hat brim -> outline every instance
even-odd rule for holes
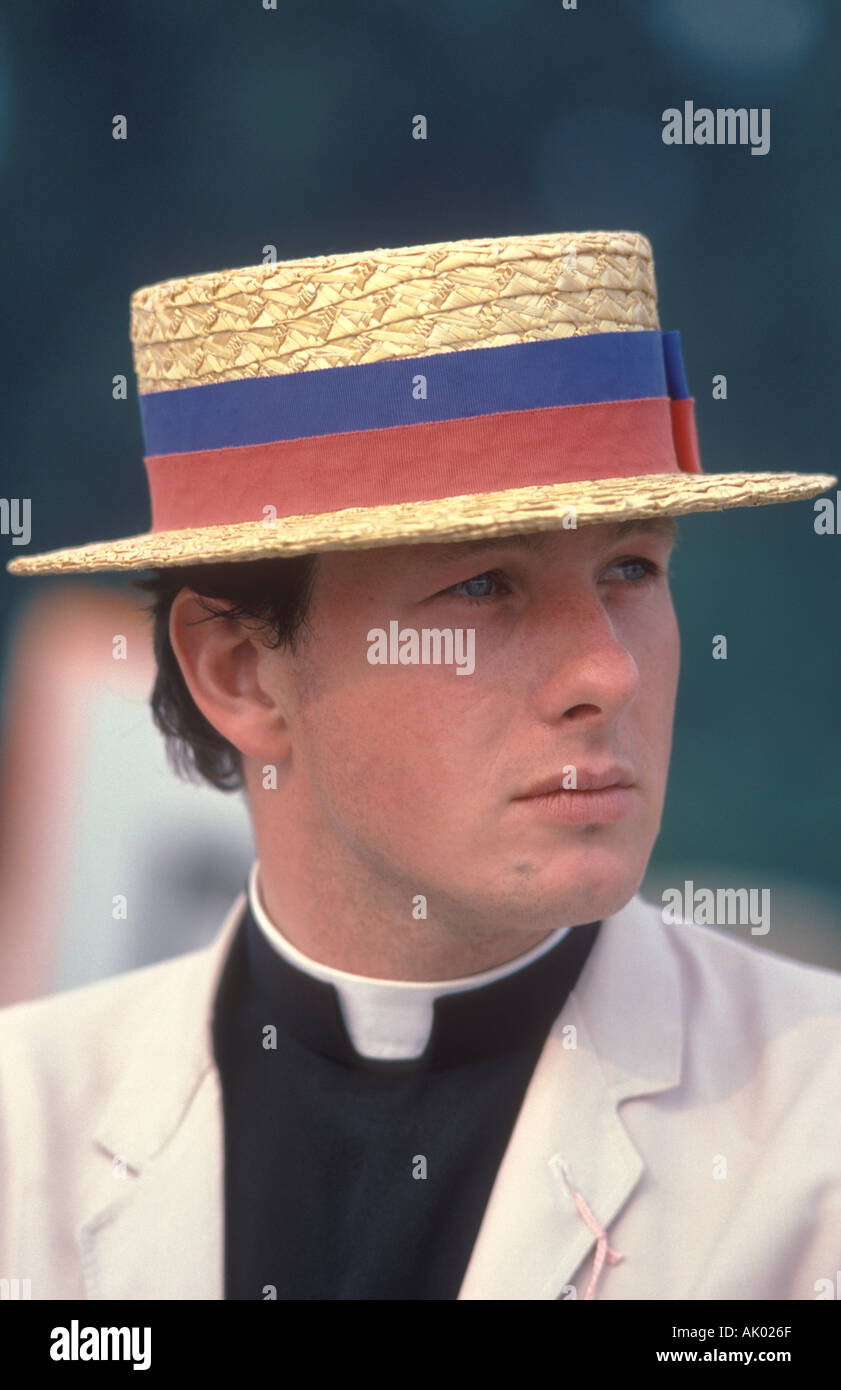
[[[18,575],[154,569],[209,563],[228,563],[346,549],[465,540],[560,528],[571,529],[571,508],[578,526],[797,501],[813,497],[838,484],[834,475],[790,473],[664,474],[540,485],[496,492],[341,510],[336,512],[156,532],[20,557],[7,562],[7,572]]]

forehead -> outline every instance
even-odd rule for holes
[[[537,554],[545,553],[552,545],[560,527],[550,530],[505,536],[484,537],[468,541],[453,543],[435,543],[427,547],[431,558],[441,561],[457,560],[491,548],[515,549]],[[587,525],[586,531],[596,536],[599,542],[607,545],[636,537],[650,536],[673,543],[676,538],[676,523],[673,517],[655,517],[608,524]],[[569,535],[570,531],[564,531],[563,535]]]

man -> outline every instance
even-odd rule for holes
[[[154,520],[148,534],[14,561],[13,573],[151,568],[158,676],[152,708],[177,763],[249,798],[257,855],[248,881],[211,948],[0,1014],[0,1272],[31,1278],[32,1297],[262,1299],[812,1299],[839,1268],[841,979],[692,924],[672,924],[636,895],[661,823],[680,650],[667,573],[676,514],[808,498],[836,482],[826,475],[703,475],[677,335],[659,332],[650,245],[638,234],[603,232],[476,240],[321,258],[168,282],[134,294],[132,326]]]

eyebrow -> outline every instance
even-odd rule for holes
[[[538,554],[546,548],[555,533],[555,529],[504,536],[483,537],[453,544],[436,543],[434,557],[436,561],[457,560],[484,550],[503,548],[523,549]],[[639,534],[648,534],[662,537],[674,543],[678,531],[674,517],[654,517],[629,520],[608,525],[597,523],[605,533],[607,543],[612,544],[629,536]]]

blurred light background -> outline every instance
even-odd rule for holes
[[[0,228],[4,276],[2,496],[32,498],[32,551],[134,534],[150,523],[128,331],[129,294],[155,280],[256,263],[273,243],[279,259],[473,236],[603,228],[641,230],[653,240],[663,328],[681,328],[706,471],[838,471],[839,45],[841,9],[829,0],[650,0],[646,4],[517,0],[284,4],[141,0],[42,4],[8,10],[0,28],[0,168],[6,207]],[[4,757],[0,798],[0,961],[4,1000],[82,982],[208,940],[245,878],[252,847],[243,798],[176,783],[146,709],[151,672],[141,624],[131,628],[137,658],[119,678],[110,659],[110,633],[130,626],[136,601],[120,577],[61,580],[10,577],[0,572],[0,658]],[[811,502],[687,518],[681,522],[674,588],[683,637],[683,663],[665,820],[644,889],[655,901],[663,885],[772,887],[772,932],[758,944],[841,969],[839,634],[841,536],[816,536]],[[697,106],[771,108],[771,152],[757,158],[747,146],[664,146],[661,113],[690,99]],[[111,919],[115,891],[133,903],[128,923]],[[123,372],[131,382],[128,401],[112,400],[112,377]],[[712,660],[712,638],[728,635],[728,661]],[[111,139],[113,115],[127,117],[128,140]],[[412,117],[427,117],[428,140],[412,140]],[[727,400],[712,399],[712,377],[727,375]],[[23,551],[0,535],[3,563]]]

